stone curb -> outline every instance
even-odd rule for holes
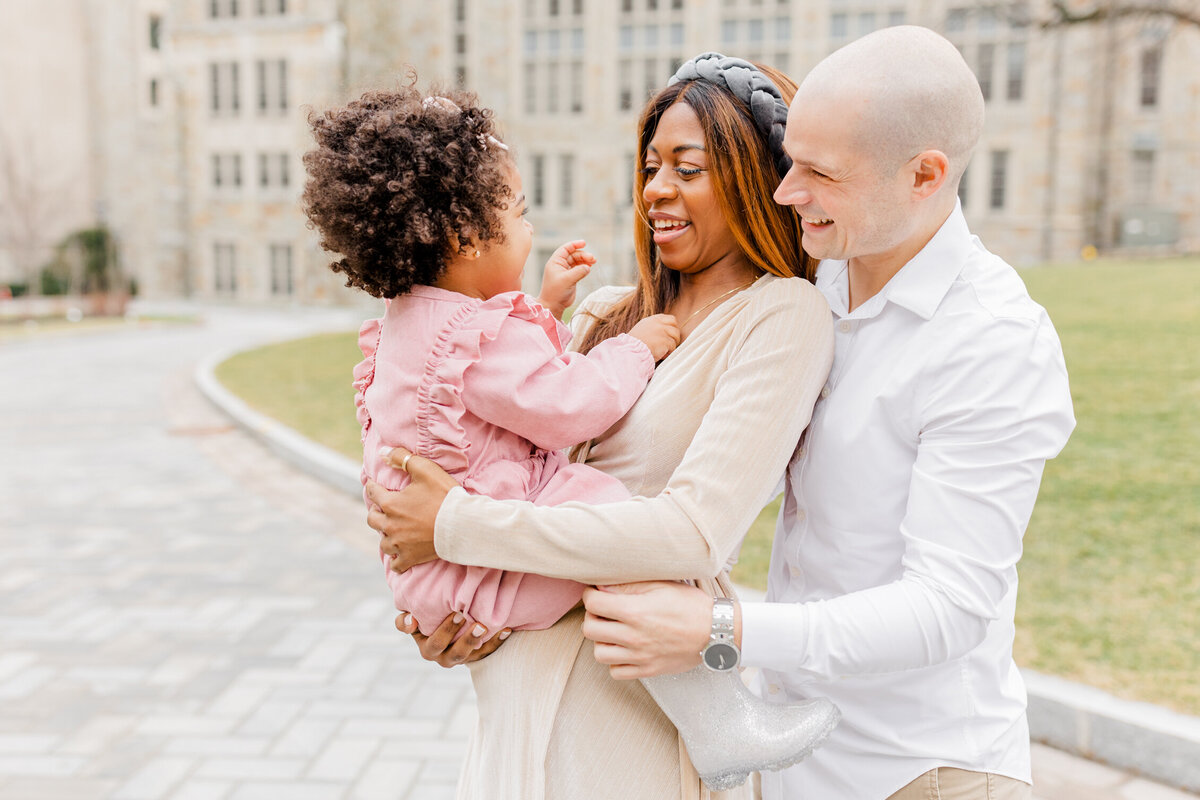
[[[1028,692],[1028,716],[1032,739],[1079,756],[1098,761],[1189,791],[1200,793],[1200,719],[1150,704],[1123,700],[1095,688],[1022,668]],[[312,441],[293,430],[255,411],[223,387],[215,377],[214,368],[221,362],[245,348],[217,353],[204,360],[195,370],[195,381],[204,395],[245,430],[262,440],[272,451],[297,468],[361,498],[360,463]],[[746,599],[762,599],[762,592],[739,586],[739,594]]]
[[[361,464],[331,449],[312,441],[294,430],[255,410],[225,388],[214,375],[217,365],[247,348],[236,348],[215,353],[202,361],[195,370],[194,379],[201,392],[217,407],[248,432],[258,438],[274,453],[297,468],[357,497],[362,498]],[[263,346],[258,342],[251,349]]]

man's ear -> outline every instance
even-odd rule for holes
[[[943,152],[936,150],[927,150],[914,157],[909,163],[910,168],[913,172],[913,190],[915,194],[922,198],[931,196],[945,184],[949,169],[949,160]]]

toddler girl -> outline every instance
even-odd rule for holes
[[[318,147],[304,157],[310,177],[304,195],[306,212],[321,234],[322,246],[343,256],[331,268],[346,275],[348,283],[386,300],[384,317],[364,323],[358,340],[365,359],[353,370],[364,449],[363,476],[395,490],[407,484],[407,474],[386,466],[378,454],[381,445],[401,444],[439,464],[470,492],[552,505],[573,499],[600,504],[630,497],[618,480],[587,466],[569,463],[563,449],[601,434],[629,411],[652,376],[655,364],[675,348],[680,336],[673,317],[651,316],[584,355],[564,352],[571,334],[559,319],[595,260],[578,240],[559,247],[546,265],[539,301],[521,293],[522,271],[533,241],[520,176],[506,146],[496,138],[490,111],[474,105],[468,95],[424,97],[411,87],[394,91],[378,91],[312,120]],[[454,564],[438,560],[399,573],[385,569],[397,608],[411,612],[427,636],[452,612],[466,616],[463,633],[477,622],[489,630],[548,628],[581,600],[582,585],[571,581]]]

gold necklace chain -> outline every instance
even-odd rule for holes
[[[746,289],[753,285],[754,280],[744,285],[736,287],[710,301],[692,313],[679,325],[680,329],[684,328],[693,318],[703,311],[707,309],[721,300],[739,291]]]

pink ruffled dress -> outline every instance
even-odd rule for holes
[[[435,287],[419,285],[388,303],[384,318],[366,321],[359,332],[359,345],[365,358],[354,369],[357,411],[364,448],[363,482],[369,478],[392,490],[408,484],[408,474],[385,465],[377,453],[382,445],[400,445],[436,462],[471,493],[552,505],[572,500],[596,504],[629,498],[622,483],[592,468],[569,462],[563,449],[602,434],[632,407],[654,372],[654,361],[646,344],[626,334],[604,341],[586,355],[564,352],[571,333],[535,300],[520,292],[503,293],[484,301]],[[580,601],[583,585],[567,580],[433,561],[398,574],[386,568],[391,558],[384,557],[386,574],[397,608],[413,613],[422,632],[429,635],[449,613],[458,612],[488,628],[547,629]]]

